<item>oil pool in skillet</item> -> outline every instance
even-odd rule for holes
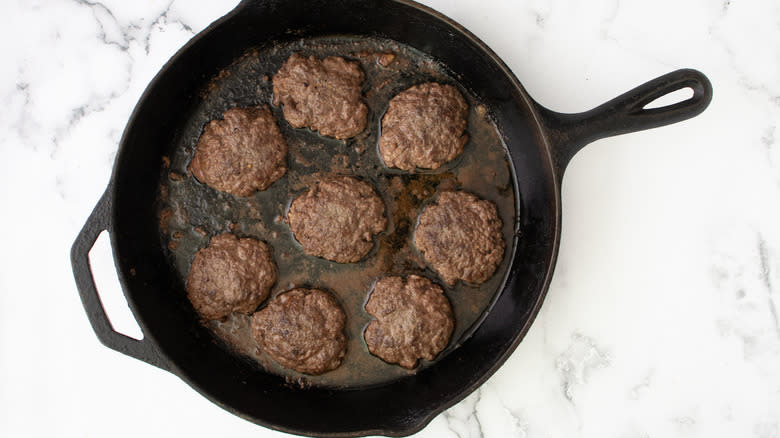
[[[378,384],[415,372],[390,364],[370,354],[363,339],[363,329],[372,319],[363,304],[377,279],[389,275],[421,275],[441,284],[452,305],[455,324],[450,344],[437,358],[456,348],[473,330],[490,307],[507,274],[509,247],[494,275],[480,286],[459,282],[449,287],[427,266],[411,240],[416,221],[423,208],[443,190],[464,189],[496,204],[502,223],[502,235],[508,246],[512,246],[515,223],[515,194],[507,152],[500,135],[484,105],[440,65],[415,49],[385,40],[341,38],[301,40],[250,51],[218,75],[202,93],[202,100],[186,126],[173,138],[168,150],[169,166],[162,165],[159,210],[162,245],[169,248],[169,261],[183,281],[186,277],[195,251],[207,245],[210,236],[230,231],[243,236],[252,236],[271,244],[280,275],[270,298],[295,287],[317,287],[333,292],[347,315],[347,353],[340,368],[314,377],[283,368],[261,351],[252,337],[249,315],[233,314],[225,320],[206,322],[223,345],[272,372],[307,385],[350,387]],[[264,190],[244,199],[216,191],[189,177],[172,179],[169,175],[184,175],[204,125],[230,108],[269,104],[272,100],[271,78],[292,53],[322,57],[335,55],[358,61],[366,74],[363,91],[369,111],[366,131],[346,141],[323,137],[306,129],[295,129],[285,122],[280,107],[271,107],[289,147],[287,174]],[[373,250],[357,264],[341,264],[305,255],[284,220],[290,201],[322,177],[331,174],[349,174],[372,183],[387,207],[388,227],[377,236]],[[468,130],[469,140],[460,156],[436,169],[412,174],[386,167],[379,158],[377,148],[381,118],[393,96],[414,85],[433,81],[456,86],[469,103]],[[431,361],[421,361],[418,370],[431,365]]]

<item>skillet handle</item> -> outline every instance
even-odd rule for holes
[[[694,69],[681,69],[661,76],[635,88],[604,104],[586,112],[575,114],[566,114],[554,112],[537,104],[537,108],[541,114],[550,136],[559,180],[571,158],[588,143],[603,138],[663,126],[692,118],[705,110],[711,101],[713,92],[711,83],[705,75]],[[646,105],[661,97],[684,88],[692,88],[693,96],[683,101],[658,108],[645,109]]]
[[[111,184],[98,202],[76,239],[71,249],[71,260],[74,275],[81,300],[93,330],[102,344],[114,350],[148,363],[167,371],[171,370],[167,359],[161,355],[154,343],[148,339],[137,340],[115,331],[112,327],[101,302],[94,281],[89,260],[89,253],[99,235],[110,228]]]

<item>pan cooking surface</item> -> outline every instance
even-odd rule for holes
[[[300,40],[251,50],[222,71],[201,92],[201,102],[172,137],[168,155],[163,159],[158,206],[161,238],[168,251],[168,259],[181,280],[178,289],[169,292],[184,295],[185,280],[195,251],[207,245],[210,237],[225,232],[255,237],[271,244],[280,275],[269,299],[294,287],[306,286],[327,289],[339,299],[347,316],[348,351],[340,368],[320,376],[307,376],[281,367],[258,349],[249,331],[250,316],[233,314],[225,321],[204,322],[227,349],[245,357],[248,363],[255,364],[300,385],[363,387],[390,381],[413,372],[387,363],[369,353],[361,335],[370,318],[363,306],[376,279],[386,275],[424,275],[442,286],[453,307],[456,325],[449,347],[437,357],[441,358],[465,340],[481,321],[506,279],[514,242],[516,191],[505,145],[489,113],[474,93],[462,87],[446,68],[421,52],[393,41],[365,38],[335,37]],[[287,174],[264,190],[244,199],[216,191],[194,179],[186,170],[204,125],[231,107],[269,105],[289,145]],[[425,205],[435,199],[437,192],[450,189],[464,189],[496,203],[503,225],[502,231],[507,246],[502,263],[489,281],[477,286],[460,282],[449,288],[433,270],[427,268],[412,242],[415,221]],[[322,177],[331,174],[353,175],[372,183],[387,206],[388,228],[375,239],[375,248],[362,261],[352,264],[341,264],[305,255],[284,220],[290,201]],[[411,174],[384,167],[376,151],[381,119],[391,97],[409,87],[429,80],[456,85],[469,103],[468,130],[470,138],[461,156],[436,170]],[[326,138],[305,129],[292,129],[285,121],[280,108],[270,106],[272,98],[271,79],[283,62],[294,52],[321,57],[336,55],[359,61],[366,74],[364,93],[369,110],[367,129],[356,137],[345,141]],[[432,362],[422,361],[418,368],[430,366]],[[389,65],[388,61],[388,52],[396,56]]]

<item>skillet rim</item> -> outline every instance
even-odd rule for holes
[[[466,38],[470,44],[486,55],[499,68],[501,73],[513,86],[522,98],[523,106],[530,117],[528,121],[534,132],[537,146],[541,149],[544,164],[551,170],[548,183],[551,183],[554,203],[551,210],[556,222],[550,224],[553,230],[550,255],[546,262],[545,272],[532,307],[522,327],[505,350],[495,356],[494,364],[488,368],[469,385],[464,385],[450,397],[415,419],[415,424],[411,426],[400,425],[396,428],[376,428],[346,432],[321,433],[316,431],[318,437],[349,437],[376,434],[391,436],[406,436],[420,431],[442,412],[456,404],[483,385],[506,361],[529,331],[539,312],[548,292],[559,250],[561,231],[561,206],[560,179],[557,175],[551,141],[539,111],[539,106],[529,95],[515,75],[498,55],[480,39],[463,26],[441,13],[429,7],[410,0],[380,0],[411,7],[418,13],[427,15],[449,26]],[[144,335],[144,341],[151,343],[161,356],[166,359],[169,371],[181,379],[205,398],[231,413],[250,422],[275,430],[295,434],[313,432],[278,425],[247,415],[217,399],[201,388],[199,383],[185,372],[160,349],[159,343],[148,327],[131,293],[125,293],[125,289],[130,289],[129,282],[125,275],[124,264],[117,249],[119,247],[116,229],[118,211],[116,202],[111,202],[109,208],[109,223],[108,228],[116,270],[126,299]],[[218,28],[229,23],[231,19],[243,13],[249,13],[246,9],[256,2],[269,3],[264,0],[243,0],[234,9],[212,23],[182,46],[161,68],[145,89],[133,110],[123,132],[106,192],[112,200],[116,198],[117,188],[117,177],[122,159],[129,151],[127,147],[129,133],[136,128],[138,116],[148,104],[151,94],[158,88],[161,77],[180,59],[181,55]],[[515,242],[506,278],[499,293],[505,293],[515,260],[517,246]],[[513,182],[517,186],[516,167],[511,165]]]

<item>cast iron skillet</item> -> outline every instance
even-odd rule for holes
[[[99,340],[110,348],[174,373],[210,400],[234,414],[264,426],[291,433],[326,436],[350,436],[376,434],[399,436],[417,432],[439,413],[475,390],[506,360],[528,330],[548,290],[559,246],[561,215],[560,184],[568,161],[586,144],[603,137],[652,128],[688,119],[704,111],[713,96],[709,80],[697,70],[680,70],[661,76],[589,112],[565,115],[548,110],[532,100],[504,63],[483,43],[458,24],[436,12],[408,0],[245,0],[234,10],[187,43],[160,71],[139,101],[123,134],[111,181],[75,242],[71,254],[75,278],[86,311]],[[158,189],[161,157],[209,79],[250,48],[270,42],[328,35],[353,35],[391,39],[423,51],[448,66],[464,86],[474,91],[493,114],[509,151],[520,199],[518,225],[523,237],[516,239],[510,274],[493,307],[478,329],[462,345],[427,369],[384,385],[356,389],[300,388],[248,365],[213,342],[210,333],[179,307],[169,290],[177,281],[161,246],[154,199]],[[128,302],[145,336],[139,342],[113,330],[103,309],[91,275],[88,252],[103,229],[110,233],[119,278]],[[643,109],[651,101],[684,87],[693,89],[692,98],[661,108]]]

